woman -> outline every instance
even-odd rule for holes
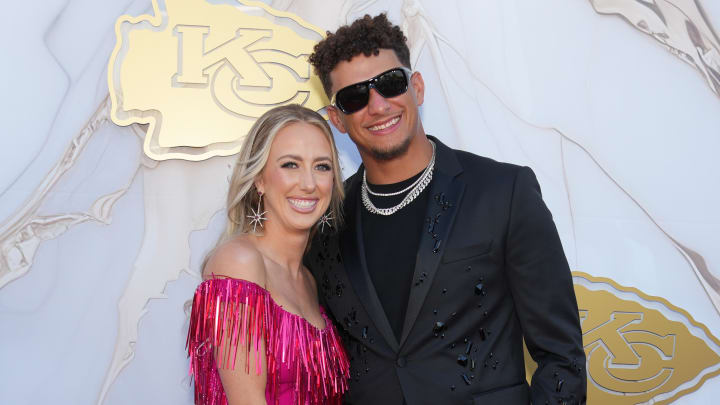
[[[195,385],[195,403],[204,405],[275,404],[340,404],[349,374],[349,363],[333,325],[318,302],[315,280],[301,262],[313,232],[327,232],[338,225],[343,189],[337,153],[329,126],[319,114],[298,105],[287,105],[270,110],[257,120],[245,140],[232,176],[227,201],[228,226],[224,236],[209,257],[203,270],[203,281],[195,292],[188,338],[188,348]]]

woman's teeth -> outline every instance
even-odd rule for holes
[[[288,199],[291,204],[298,208],[306,210],[315,206],[318,200],[293,199]]]
[[[383,124],[376,125],[369,128],[372,131],[377,131],[388,128],[389,127],[396,124],[399,121],[400,117],[396,117],[392,119]]]

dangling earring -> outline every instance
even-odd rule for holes
[[[255,231],[258,224],[264,229],[263,222],[268,219],[263,215],[268,211],[261,211],[261,204],[263,193],[259,191],[258,192],[259,197],[258,201],[258,205],[257,210],[252,209],[252,215],[247,215],[248,218],[252,218],[250,222],[253,226],[253,233],[257,232]]]
[[[321,233],[324,232],[324,226],[327,226],[326,225],[330,228],[332,228],[332,219],[333,221],[332,213],[332,209],[322,216],[319,222],[319,226],[321,227]]]

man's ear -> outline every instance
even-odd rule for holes
[[[423,104],[424,100],[424,81],[420,72],[417,71],[413,73],[410,79],[410,83],[414,90],[416,98],[417,105],[419,106]]]
[[[344,133],[348,133],[344,125],[340,116],[342,113],[334,106],[329,105],[326,107],[326,111],[331,122],[336,128],[339,132]]]

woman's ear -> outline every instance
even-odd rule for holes
[[[259,194],[264,194],[265,190],[264,189],[264,182],[261,176],[258,176],[254,182],[254,185],[256,189]]]

